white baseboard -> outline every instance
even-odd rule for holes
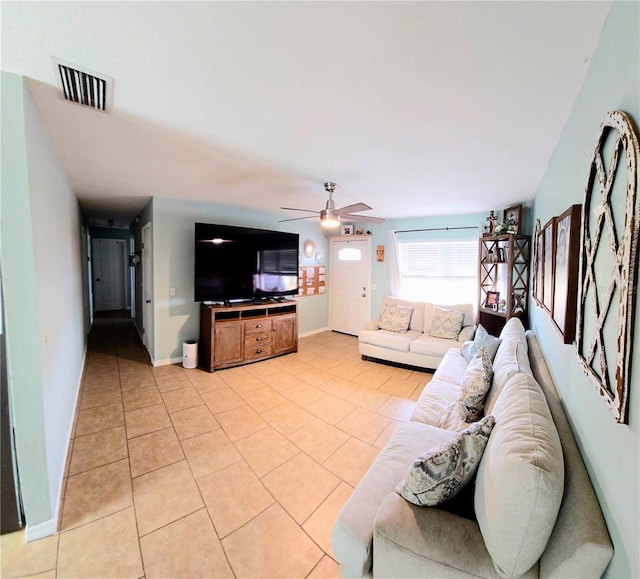
[[[155,367],[167,365],[171,365],[179,363],[182,363],[183,359],[182,357],[177,357],[173,358],[157,360],[152,360],[152,365]],[[302,338],[328,331],[330,331],[330,327],[323,327],[311,331],[299,334],[298,337]]]
[[[56,502],[54,506],[54,519],[55,525],[54,532],[56,532],[61,520],[61,509],[64,497],[63,495],[65,488],[64,480],[67,475],[71,455],[69,453],[72,438],[79,409],[79,405],[82,382],[87,361],[88,347],[85,343],[84,354],[76,389],[74,404],[73,418],[69,427],[67,435],[67,443],[64,456],[62,473],[61,472]],[[27,533],[29,528],[27,524]]]
[[[180,363],[183,361],[183,357],[175,357],[177,358],[173,358],[158,360],[153,360],[151,364],[155,367],[167,365],[171,365],[175,364]]]
[[[37,525],[31,525],[27,524],[25,530],[25,538],[26,542],[34,541],[49,536],[56,534],[57,530],[57,522],[55,518],[53,518]]]
[[[299,334],[298,338],[302,338],[328,331],[330,331],[330,327],[322,327],[324,328],[319,328],[311,331]]]

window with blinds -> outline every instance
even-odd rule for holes
[[[397,259],[399,290],[400,297],[410,300],[422,300],[441,304],[474,303],[477,297],[477,270],[478,248],[477,240],[425,240],[397,241]]]

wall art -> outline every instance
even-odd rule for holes
[[[554,273],[554,266],[555,242],[554,229],[555,221],[553,217],[545,225],[541,231],[543,247],[541,262],[542,266],[542,306],[548,313],[552,313],[553,305]]]
[[[577,204],[572,206],[559,216],[555,218],[555,248],[554,281],[552,318],[563,339],[565,344],[572,344],[575,336],[575,330],[577,295],[578,261],[580,238],[580,227],[581,205]]]
[[[599,134],[594,147],[585,191],[582,216],[579,265],[576,349],[581,365],[618,422],[628,424],[628,402],[633,344],[633,333],[638,285],[638,247],[640,224],[640,212],[638,192],[638,158],[640,154],[637,132],[629,115],[620,111],[608,112],[601,124]]]
[[[535,304],[541,305],[542,301],[542,274],[541,257],[543,249],[543,238],[541,235],[541,223],[540,219],[536,219],[535,223],[533,239],[533,253],[532,283],[533,289],[532,293]]]

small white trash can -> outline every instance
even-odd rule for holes
[[[197,368],[198,362],[198,346],[197,341],[191,340],[183,342],[183,367],[186,369],[193,369]]]

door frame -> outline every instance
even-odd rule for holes
[[[142,253],[141,257],[142,277],[142,298],[141,302],[142,310],[142,332],[143,342],[153,364],[154,334],[153,301],[153,256],[152,233],[152,223],[150,221],[141,227],[141,245]]]

